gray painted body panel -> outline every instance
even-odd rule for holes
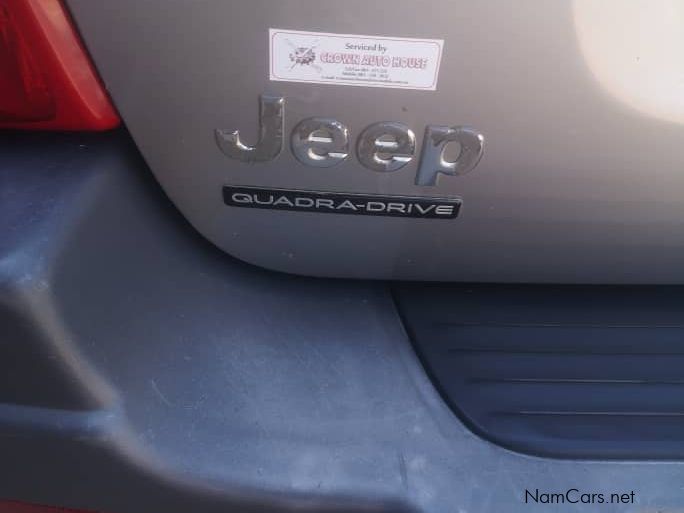
[[[197,230],[232,255],[271,269],[320,276],[435,280],[637,283],[684,283],[684,148],[684,128],[679,122],[652,115],[620,100],[598,79],[581,45],[577,2],[516,1],[376,1],[316,2],[309,0],[195,1],[69,0],[69,5],[87,45],[122,117],[164,190]],[[445,39],[437,91],[421,91],[268,81],[268,28]],[[221,189],[225,184],[340,192],[463,198],[463,209],[457,220],[437,220],[331,215],[228,207],[222,202]],[[354,155],[330,169],[305,166],[289,152],[289,133],[300,120],[315,116],[337,119],[349,127],[351,145],[366,126],[379,121],[399,121],[416,132],[417,158],[396,172],[382,174],[362,167]],[[473,125],[485,135],[486,149],[478,168],[464,176],[442,176],[436,188],[414,185],[424,129],[427,125]],[[285,96],[285,148],[276,160],[251,164],[227,158],[214,142],[214,129],[238,129],[249,145],[257,141],[259,93]]]

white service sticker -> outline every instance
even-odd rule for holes
[[[275,29],[270,29],[270,80],[281,81],[426,90],[436,90],[444,40],[322,33]]]

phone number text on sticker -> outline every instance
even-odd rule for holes
[[[436,90],[443,45],[443,40],[400,38],[377,36],[339,34],[270,29],[270,80],[326,84],[430,90]]]

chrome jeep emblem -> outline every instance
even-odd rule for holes
[[[357,156],[362,165],[372,170],[380,172],[388,172],[395,171],[403,167],[412,160],[415,150],[415,135],[409,127],[399,122],[380,122],[368,126],[360,135],[357,142]]]
[[[282,150],[284,126],[284,98],[262,95],[259,100],[259,140],[255,146],[248,146],[243,143],[237,130],[229,130],[215,129],[215,136],[216,142],[223,153],[231,158],[246,162],[259,162],[270,161],[276,158]]]
[[[296,158],[304,164],[316,167],[331,167],[346,159],[349,151],[348,128],[337,120],[324,118],[308,118],[301,121],[293,130],[291,136],[291,149]]]
[[[460,176],[472,171],[478,164],[484,152],[484,135],[473,128],[465,126],[447,126],[427,125],[424,138],[415,184],[421,186],[435,186],[441,174],[452,176]],[[238,130],[215,129],[215,136],[218,146],[225,155],[244,162],[261,162],[274,160],[282,152],[283,143],[285,98],[278,96],[261,95],[260,99],[259,118],[259,139],[254,146],[248,146],[241,141]],[[364,167],[377,172],[393,172],[402,168],[414,158],[416,145],[415,135],[409,127],[399,122],[388,121],[372,124],[364,129],[358,137],[356,148],[357,158]],[[349,129],[336,119],[312,117],[302,120],[293,129],[290,140],[291,149],[295,157],[304,164],[316,167],[331,167],[347,159],[349,154]],[[453,160],[446,159],[446,147],[452,143],[459,144],[459,155]]]

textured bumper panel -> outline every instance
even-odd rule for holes
[[[0,498],[110,513],[270,513],[398,513],[412,511],[432,513],[547,512],[548,504],[524,504],[524,489],[635,492],[634,511],[680,511],[684,504],[682,463],[567,461],[524,456],[483,440],[464,426],[441,400],[413,352],[385,283],[300,278],[265,271],[233,260],[198,236],[162,195],[126,135],[74,136],[24,136],[0,142],[0,256],[3,302],[15,308],[0,327],[4,355],[19,347],[45,355],[61,372],[43,376],[31,367],[23,374],[38,386],[22,395],[4,388],[0,397]],[[4,336],[16,318],[45,327],[43,338]],[[593,506],[567,503],[562,511],[585,513]],[[604,504],[601,512],[624,513],[625,505]],[[49,394],[49,388],[60,389],[68,381],[72,394]]]
[[[527,452],[567,457],[682,458],[684,452],[684,288],[668,287],[433,286],[406,285],[397,287],[397,299],[418,351],[446,399],[478,433],[506,446]]]

